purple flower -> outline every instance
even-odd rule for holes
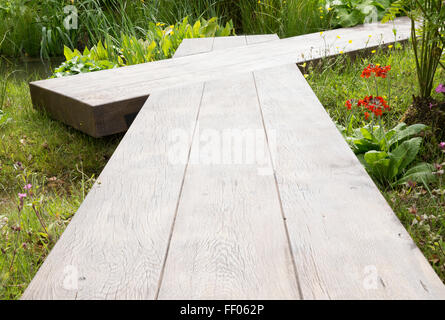
[[[417,183],[413,181],[410,180],[406,183],[408,184],[410,188],[414,188],[415,187]]]
[[[437,88],[434,90],[438,93],[444,93],[445,95],[445,85],[441,83],[442,84],[439,84]]]
[[[27,197],[27,194],[25,193],[18,193],[18,195],[20,199],[21,200],[26,197]]]
[[[441,142],[440,144],[439,142],[439,148],[441,149],[445,149],[445,142]]]
[[[32,185],[30,184],[28,184],[24,186],[24,190],[30,190],[32,187]]]

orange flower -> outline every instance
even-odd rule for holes
[[[368,112],[365,112],[364,114],[365,116],[365,118],[367,121],[370,115]]]

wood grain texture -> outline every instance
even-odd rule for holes
[[[129,131],[123,139],[65,232],[52,251],[23,295],[22,299],[151,299],[155,298],[162,269],[187,161],[187,153],[177,153],[173,163],[169,157],[170,148],[185,150],[190,149],[191,139],[202,95],[203,83],[185,88],[176,88],[152,94]],[[173,141],[175,129],[188,134],[185,139]],[[205,50],[208,42],[204,41],[191,44],[198,50]],[[191,52],[190,48],[181,52]]]
[[[169,157],[169,152],[172,144],[189,151],[192,135],[202,94],[203,84],[188,87],[172,89],[152,94],[123,139],[64,233],[51,252],[22,297],[24,299],[151,299],[155,297],[168,242],[187,161],[187,153],[180,153],[173,163]],[[191,137],[187,140],[171,141],[171,135],[174,130],[182,130]],[[78,288],[70,286],[70,277],[74,274],[78,284]]]
[[[153,92],[68,227],[23,295],[22,299],[283,299],[445,299],[445,287],[407,233],[340,134],[295,64],[291,64],[199,84]],[[224,147],[214,156],[212,145],[223,133],[236,134],[244,129],[255,131],[256,144],[266,139],[270,158],[253,158],[264,162],[224,162]],[[236,37],[229,39],[214,40],[213,48],[217,49],[262,42],[261,37]],[[72,288],[73,275],[78,288]]]
[[[277,142],[274,165],[278,185],[291,243],[303,299],[445,299],[445,287],[430,265],[415,244],[343,138],[296,66],[289,65],[255,72],[255,78],[267,133],[274,130]]]
[[[195,133],[191,153],[197,159],[188,166],[160,292],[159,299],[299,299],[298,288],[274,179],[272,174],[261,175],[258,170],[271,165],[252,73],[240,76],[206,83],[198,122],[199,134]],[[225,149],[222,144],[229,145],[226,133],[245,144],[245,153],[251,147],[256,150],[264,148],[263,157],[248,161],[247,152],[240,163],[233,163],[238,155],[235,143]],[[215,38],[214,49],[247,45],[244,37]],[[254,138],[250,141],[249,134]]]
[[[305,61],[338,54],[340,51],[351,52],[384,44],[392,43],[396,40],[407,40],[410,34],[410,21],[406,18],[398,18],[394,24],[376,24],[326,31],[322,36],[318,33],[267,42],[259,42],[247,47],[238,47],[209,52],[201,51],[203,53],[137,65],[55,79],[37,81],[30,84],[34,104],[44,108],[66,123],[89,134],[97,136],[113,133],[126,127],[124,125],[107,128],[110,121],[96,120],[102,127],[94,132],[69,117],[63,119],[58,116],[57,108],[77,110],[76,104],[84,104],[93,109],[100,109],[93,114],[100,119],[101,115],[106,114],[109,107],[126,114],[135,114],[138,105],[131,102],[139,101],[155,90],[186,85],[224,78],[264,68]],[[393,28],[397,30],[397,36],[393,35]]]

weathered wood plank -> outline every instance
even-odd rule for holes
[[[199,133],[195,132],[191,153],[197,159],[188,166],[160,292],[159,299],[299,299],[298,287],[273,175],[259,175],[259,166],[271,167],[269,151],[267,147],[252,73],[233,78],[206,82],[199,117]],[[257,159],[253,153],[253,160],[262,160],[249,162],[245,153],[242,163],[232,163],[238,155],[235,145],[237,141],[253,152],[263,148],[262,159]],[[215,38],[214,49],[247,45],[244,37]],[[222,150],[224,143],[228,147]]]
[[[445,299],[445,287],[404,228],[341,135],[298,69],[293,64],[260,71],[254,73],[267,132],[275,131],[277,141],[274,165],[276,178],[288,229],[303,299]]]
[[[160,274],[164,261],[172,223],[181,187],[188,154],[180,154],[177,162],[172,163],[169,158],[168,151],[171,144],[170,137],[172,130],[183,130],[191,134],[196,118],[202,94],[203,83],[187,87],[171,89],[158,93],[153,93],[125,136],[62,236],[53,249],[24,294],[22,299],[153,299],[156,293]],[[191,140],[176,142],[187,151],[190,147]],[[70,280],[73,275],[78,287],[72,285]]]
[[[212,79],[225,78],[235,75],[264,68],[282,65],[288,63],[295,63],[337,54],[340,51],[351,52],[368,47],[373,47],[383,43],[391,43],[396,40],[406,40],[410,33],[410,22],[405,18],[400,18],[393,24],[378,24],[326,31],[322,36],[318,33],[257,44],[251,46],[220,50],[138,65],[62,78],[37,81],[29,84],[34,105],[45,108],[56,118],[80,130],[96,137],[123,131],[128,127],[127,123],[131,120],[140,108],[144,99],[154,90],[204,82]],[[112,117],[104,118],[108,114],[119,115],[121,119],[116,123]],[[397,29],[397,37],[393,33],[393,28]],[[90,110],[82,111],[83,106]],[[370,39],[369,34],[373,35]]]
[[[173,163],[169,157],[169,151],[172,146],[171,135],[174,130],[182,130],[191,136],[199,107],[203,83],[192,87],[173,89],[153,94],[129,131],[122,141],[65,232],[23,295],[24,299],[153,299],[156,295],[160,275],[166,251],[187,160],[187,153],[179,153]],[[175,142],[174,147],[189,150],[192,138]]]
[[[211,37],[207,38],[199,38],[183,39],[180,46],[177,49],[174,55],[174,58],[182,57],[186,56],[200,53],[204,53],[212,51],[213,44],[214,38]]]
[[[148,98],[149,92],[139,96],[125,100],[121,100],[93,108],[89,105],[67,95],[57,93],[48,89],[41,88],[33,82],[29,84],[33,106],[42,107],[54,118],[90,135],[97,137],[122,132],[127,130],[135,118],[137,114]],[[174,55],[174,59],[180,57],[192,54],[194,49],[196,53],[212,51],[213,38],[200,38],[201,41],[183,41]]]
[[[445,288],[396,217],[341,136],[296,66],[292,64],[258,71],[216,81],[152,93],[149,99],[63,235],[25,292],[23,299],[112,299],[243,298],[364,299],[445,298]],[[196,155],[207,157],[212,145],[200,139],[205,130],[204,138],[211,138],[226,128],[263,130],[260,141],[266,138],[273,160],[273,175],[250,164],[208,164],[196,160]],[[230,39],[230,43],[243,44],[243,37]],[[182,139],[175,139],[174,133],[179,131]],[[215,43],[217,49],[228,40]],[[171,154],[172,148],[183,152]]]

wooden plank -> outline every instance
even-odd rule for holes
[[[343,138],[296,66],[288,65],[254,72],[262,111],[267,132],[275,131],[277,141],[274,165],[276,178],[288,229],[303,299],[445,299],[445,287],[404,228]]]
[[[54,118],[65,123],[70,125],[79,130],[87,133],[95,137],[99,137],[110,134],[126,131],[133,121],[139,111],[146,101],[149,95],[148,93],[129,99],[111,103],[104,106],[100,106],[93,108],[89,105],[75,99],[74,100],[68,95],[60,95],[47,89],[41,88],[30,82],[30,88],[33,105],[37,107],[42,106]],[[174,55],[174,59],[180,57],[192,54],[194,49],[196,53],[212,51],[213,38],[205,38],[201,41],[183,41]]]
[[[169,160],[168,151],[171,146],[170,135],[173,130],[183,130],[191,135],[193,131],[202,94],[203,83],[192,86],[172,89],[152,94],[111,158],[64,233],[51,252],[24,294],[22,299],[153,299],[156,293],[160,274],[164,261],[172,223],[181,187],[188,155],[184,154],[174,164]],[[177,142],[186,150],[190,149],[191,139]],[[73,286],[70,279],[74,279],[77,286]]]
[[[362,299],[445,298],[444,286],[413,242],[341,136],[295,65],[288,65],[254,72],[249,80],[248,74],[188,87],[174,88],[152,94],[63,235],[25,292],[23,299],[109,299],[246,298]],[[196,154],[205,156],[200,133],[207,129],[207,138],[227,128],[264,130],[259,140],[266,139],[273,159],[273,177],[251,164],[208,164],[196,161]],[[242,37],[230,39],[231,44],[243,44]],[[185,150],[171,157],[171,148]],[[172,133],[179,131],[182,139],[172,139]],[[215,48],[230,43],[219,39]],[[266,158],[266,168],[272,162]]]
[[[199,38],[183,39],[180,46],[179,46],[174,55],[174,58],[182,57],[196,54],[200,53],[204,53],[212,51],[213,44],[214,38],[210,37],[208,38]]]
[[[160,275],[164,261],[172,223],[181,187],[188,155],[183,153],[173,163],[169,157],[169,148],[173,147],[169,135],[175,130],[181,130],[189,134],[191,138],[178,141],[176,147],[185,150],[190,149],[191,139],[202,95],[203,83],[191,87],[172,89],[153,94],[122,141],[65,232],[52,251],[25,292],[22,299],[153,299],[156,295]]]
[[[160,291],[159,299],[299,299],[297,283],[273,175],[259,175],[258,166],[271,166],[252,73],[240,76],[206,83],[199,115],[199,134],[195,133],[191,153],[197,157],[196,163],[189,164],[186,175]],[[246,158],[240,163],[223,162],[223,158],[234,159],[238,154],[234,155],[236,147],[221,150],[228,139],[224,140],[224,134],[240,139],[241,143],[250,144],[257,143],[249,147],[265,148],[264,160],[248,162]],[[247,45],[244,36],[230,38],[215,38],[214,49]],[[206,156],[215,156],[214,161],[206,163]],[[241,132],[247,133],[244,137],[237,135]],[[254,139],[249,141],[249,133]],[[210,135],[213,139],[206,142]],[[203,150],[210,150],[209,155]]]
[[[127,122],[133,118],[149,93],[158,89],[182,86],[231,76],[265,68],[304,61],[337,54],[341,51],[352,52],[368,47],[374,47],[384,43],[392,43],[396,40],[407,40],[410,34],[410,21],[406,18],[400,18],[393,24],[377,24],[327,31],[322,36],[318,33],[268,42],[254,44],[250,46],[220,50],[115,69],[83,74],[56,79],[43,80],[29,83],[34,106],[45,108],[56,118],[80,130],[96,137],[123,131],[128,127]],[[119,115],[121,119],[118,125],[109,118],[103,118],[106,114]],[[87,112],[77,112],[83,106],[91,110]],[[397,29],[397,36],[393,35],[393,29]],[[69,115],[64,119],[64,113]],[[372,38],[367,36],[372,33]]]

